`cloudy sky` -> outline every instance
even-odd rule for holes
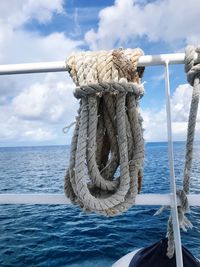
[[[115,0],[98,0],[94,1],[74,0],[0,0],[0,64],[4,64],[64,60],[71,52],[85,50],[111,49],[118,47],[130,48],[141,47],[146,54],[155,54],[164,53],[183,52],[187,44],[197,45],[200,41],[200,28],[198,24],[200,12],[200,0]],[[44,74],[33,74],[6,76],[0,76],[0,146],[37,145],[60,144],[69,144],[72,132],[72,128],[67,135],[63,134],[62,129],[74,121],[78,104],[73,95],[74,86],[67,73],[48,73]],[[141,101],[142,114],[144,119],[145,141],[161,141],[166,140],[166,124],[164,83],[162,67],[147,67],[144,76],[146,94]],[[173,123],[173,134],[175,140],[184,140],[186,135],[186,127],[192,89],[187,85],[183,66],[170,66],[172,101]],[[200,132],[198,122],[196,137]]]

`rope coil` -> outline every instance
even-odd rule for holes
[[[125,211],[134,204],[136,196],[141,187],[144,157],[144,145],[142,123],[142,119],[138,110],[138,102],[144,93],[144,88],[140,81],[144,68],[137,68],[137,64],[139,57],[144,53],[139,49],[130,50],[117,49],[112,51],[86,52],[70,56],[66,63],[70,69],[70,74],[77,87],[74,94],[76,98],[80,99],[80,106],[76,120],[76,124],[72,140],[69,168],[66,174],[64,187],[66,196],[74,203],[79,205],[88,211],[92,211],[109,216],[113,216],[121,213]],[[120,176],[116,177],[120,169]]]

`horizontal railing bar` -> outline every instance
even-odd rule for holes
[[[145,55],[140,57],[138,64],[138,66],[149,66],[162,65],[166,63],[166,61],[170,64],[182,64],[184,63],[185,53],[175,53],[173,54],[168,54],[150,55]]]
[[[69,204],[71,203],[69,199],[63,194],[51,194],[47,193],[41,194],[28,194],[30,193],[22,194],[12,194],[6,193],[8,194],[0,194],[0,204],[51,204],[49,205],[55,204],[53,205]],[[157,206],[165,205],[170,207],[171,203],[171,194],[141,194],[136,196],[136,205]],[[190,206],[200,206],[200,195],[195,195],[190,194],[189,196],[188,194],[188,199]]]
[[[18,64],[0,65],[0,75],[20,74],[31,73],[35,73],[54,72],[58,72],[67,71],[68,69],[66,65],[65,61],[56,61],[54,62],[28,63],[22,64]],[[163,65],[166,61],[170,64],[183,64],[185,55],[184,53],[175,53],[173,54],[148,55],[142,56],[141,56],[139,60],[138,66]],[[195,60],[197,60],[197,53],[195,56]]]
[[[44,62],[32,63],[16,64],[0,65],[0,75],[21,74],[36,73],[55,72],[60,72],[69,70],[67,69],[65,61],[56,61],[54,62]]]

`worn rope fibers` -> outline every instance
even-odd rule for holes
[[[145,68],[136,67],[139,57],[144,53],[139,49],[130,50],[117,49],[112,51],[86,52],[71,55],[67,61],[70,74],[77,87],[74,94],[76,98],[80,99],[80,106],[76,120],[76,124],[72,140],[69,167],[66,173],[64,189],[66,195],[74,204],[78,204],[86,210],[91,211],[110,216],[116,215],[125,211],[134,204],[136,195],[141,188],[143,163],[144,159],[144,145],[142,124],[142,120],[138,110],[138,101],[142,96],[144,92],[143,85],[139,82]],[[116,177],[120,169],[120,176]]]
[[[190,178],[192,169],[193,149],[196,122],[200,95],[200,47],[195,48],[192,46],[187,46],[185,53],[185,71],[187,75],[187,79],[189,83],[193,88],[188,124],[187,135],[186,150],[184,171],[183,178],[183,189],[178,191],[177,194],[180,200],[180,206],[178,206],[178,211],[179,223],[181,228],[186,231],[187,229],[192,227],[192,225],[185,215],[185,213],[189,210],[189,206],[187,198],[187,194],[189,194],[190,184]],[[169,258],[172,258],[174,254],[174,235],[173,230],[172,217],[170,216],[168,223],[168,230],[167,234],[168,240],[168,249],[167,254]],[[198,60],[195,64],[194,58],[196,52],[198,56]]]

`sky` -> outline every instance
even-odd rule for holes
[[[89,50],[111,49],[120,47],[127,48],[141,47],[146,55],[151,54],[183,52],[188,44],[197,46],[200,41],[200,28],[198,23],[200,12],[200,0],[194,0],[118,0],[114,1],[108,0],[85,1],[81,0],[0,0],[0,64],[26,63],[64,60],[73,52]],[[57,73],[29,74],[0,76],[0,146],[23,146],[46,145],[59,145],[70,144],[73,128],[66,134],[62,133],[64,127],[74,122],[78,106],[78,102],[73,95],[74,86],[67,72]],[[145,141],[163,141],[167,140],[166,129],[166,117],[163,67],[146,67],[143,79],[145,83],[145,94],[140,103],[143,119],[144,135]],[[177,141],[185,140],[186,136],[187,123],[192,89],[187,83],[183,65],[170,66],[170,76],[173,130],[173,138]],[[196,139],[200,132],[199,116],[198,115],[196,133]]]

